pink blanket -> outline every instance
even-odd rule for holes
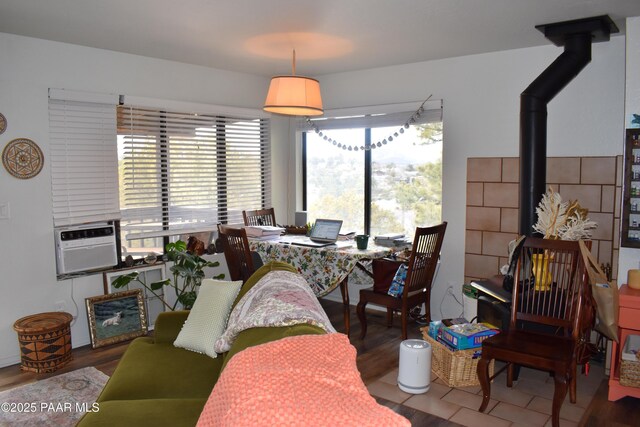
[[[369,394],[356,367],[356,351],[344,334],[332,334],[295,336],[248,348],[233,357],[222,373],[207,402],[198,422],[198,426],[380,426],[411,426],[408,420],[376,402]]]

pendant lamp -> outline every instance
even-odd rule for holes
[[[323,109],[319,82],[315,79],[307,77],[295,75],[295,50],[293,50],[292,75],[282,76],[274,76],[271,81],[263,109],[265,111],[279,114],[297,116],[317,116],[323,114]]]

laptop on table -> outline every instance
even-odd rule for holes
[[[297,241],[292,241],[291,244],[295,245],[311,247],[322,247],[331,245],[336,243],[342,224],[343,220],[320,219],[316,219],[315,224],[308,239]]]

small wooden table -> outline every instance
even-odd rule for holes
[[[620,384],[620,361],[622,348],[628,335],[633,334],[640,335],[640,290],[631,289],[625,284],[619,289],[619,301],[620,309],[618,321],[620,343],[612,342],[608,399],[610,401],[614,401],[626,396],[630,396],[640,398],[640,388],[624,386]]]
[[[70,329],[70,323],[73,318],[71,314],[63,312],[47,312],[24,317],[16,321],[13,326],[17,333],[21,352],[21,370],[39,373],[53,372],[67,364],[72,358],[71,351],[72,347]]]

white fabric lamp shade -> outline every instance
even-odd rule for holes
[[[291,75],[289,76],[276,76],[272,78],[266,99],[263,109],[268,112],[287,115],[314,116],[323,115],[323,109],[319,83],[317,80],[307,77]]]

